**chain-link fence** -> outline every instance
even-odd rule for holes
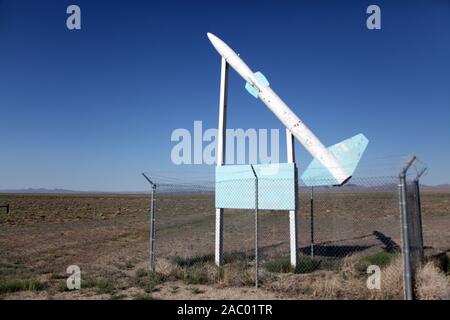
[[[365,257],[374,257],[381,254],[395,256],[400,253],[400,236],[398,202],[398,189],[395,177],[387,177],[383,178],[367,178],[353,179],[351,184],[340,187],[300,187],[300,220],[305,221],[300,231],[301,253],[317,261],[317,267],[329,269],[339,268],[345,258],[354,255]]]
[[[259,210],[259,238],[258,245],[261,286],[286,294],[306,294],[321,285],[326,286],[335,281],[353,283],[351,287],[346,289],[342,282],[332,295],[325,297],[358,298],[376,297],[393,298],[403,298],[402,287],[403,266],[401,256],[402,239],[400,226],[398,177],[378,177],[374,178],[353,178],[351,183],[341,187],[316,187],[298,186],[297,237],[297,265],[293,267],[290,258],[290,237],[289,210]],[[254,179],[243,179],[240,197],[249,203],[249,209],[225,209],[223,215],[223,242],[224,266],[218,267],[214,264],[215,242],[215,187],[212,183],[200,185],[157,183],[156,253],[157,270],[168,272],[188,283],[211,284],[226,286],[254,286],[255,276],[255,209]],[[368,276],[367,268],[372,265],[380,267],[384,289],[367,287]],[[287,184],[280,180],[279,187],[259,188],[259,198],[264,198],[264,193],[270,193],[283,202]],[[283,282],[287,276],[298,276],[305,281],[298,290],[292,288],[289,282]],[[309,282],[312,287],[304,287]]]

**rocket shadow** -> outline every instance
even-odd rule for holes
[[[376,230],[373,233],[374,236],[384,245],[383,249],[388,252],[391,253],[397,253],[401,252],[401,249],[399,245],[391,238],[380,232]]]
[[[358,245],[352,245],[344,244],[340,245],[336,244],[336,240],[332,242],[326,242],[318,243],[314,245],[314,256],[341,258],[351,255],[355,253],[362,252],[369,249],[375,247],[380,246],[376,244]],[[382,245],[382,249],[387,252],[392,253],[396,253],[401,252],[400,246],[391,238],[379,231],[375,230],[371,235],[366,235],[358,237],[351,239],[347,239],[344,241],[366,238],[373,236],[375,236],[376,240]],[[306,255],[310,255],[312,254],[310,245],[299,248],[299,252]]]

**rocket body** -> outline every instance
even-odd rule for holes
[[[235,52],[225,43],[213,34],[208,33],[208,38],[219,53],[234,70],[251,86],[254,91],[254,95],[260,99],[276,116],[300,143],[304,146],[306,150],[324,166],[327,168],[339,184],[345,183],[351,176],[338,161],[330,150],[327,149],[306,125],[302,121],[284,102],[271,88],[263,75],[258,77],[258,73],[255,74]]]

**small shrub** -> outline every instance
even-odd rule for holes
[[[225,275],[225,269],[222,267],[218,267],[214,266],[210,275],[214,283],[221,282],[223,282]]]
[[[82,278],[81,281],[81,289],[95,288],[98,284],[98,282],[92,279],[88,278],[86,279]]]
[[[136,275],[130,280],[130,284],[141,288],[147,293],[151,293],[151,292],[155,291],[155,287],[159,284],[163,283],[166,279],[164,275],[160,273],[156,272],[150,272],[143,269],[139,269],[136,273]]]
[[[214,259],[214,255],[203,255],[194,257],[184,258],[177,256],[170,257],[169,261],[176,265],[170,271],[168,277],[172,279],[177,279],[182,280],[186,284],[201,284],[214,283],[221,280],[223,277],[223,272],[221,268],[217,268],[213,263]]]
[[[183,280],[184,278],[184,270],[182,268],[178,267],[177,267],[170,270],[169,277],[170,279],[174,280]]]
[[[376,265],[380,267],[380,268],[385,267],[391,264],[395,257],[395,254],[384,251],[371,255],[366,257],[366,261],[367,261],[373,265]]]
[[[227,266],[223,269],[223,277],[222,284],[229,286],[241,286],[254,285],[255,281],[254,268],[248,268],[247,264],[243,262],[239,262],[237,263],[231,264]]]
[[[184,275],[184,279],[183,279],[186,284],[206,284],[210,281],[209,280],[208,274],[205,268],[193,267],[186,269]]]
[[[34,291],[32,292],[44,290],[45,286],[44,284],[35,279],[28,279],[24,280],[16,279],[11,279],[4,281],[0,282],[0,294],[24,291]]]
[[[135,276],[139,278],[146,276],[147,276],[148,272],[148,271],[142,268],[140,270],[139,268],[136,272]]]
[[[115,289],[112,283],[109,282],[105,280],[101,280],[101,281],[97,283],[96,290],[98,294],[109,294],[113,293]]]
[[[149,272],[147,276],[148,281],[152,282],[156,284],[159,284],[164,282],[165,280],[165,276],[157,272]]]
[[[56,287],[56,290],[59,292],[64,292],[73,291],[68,288],[66,283],[65,282],[60,284]]]
[[[279,258],[281,259],[272,260],[265,263],[265,267],[269,272],[282,273],[289,273],[293,271],[292,267],[290,263],[290,259],[288,258]]]
[[[381,268],[384,268],[392,264],[392,263],[395,259],[397,255],[393,253],[390,253],[385,251],[381,251],[374,254],[362,257],[360,261],[357,263],[356,267],[358,271],[362,274],[365,274],[367,269],[370,265],[375,265]]]
[[[321,265],[321,261],[315,259],[308,256],[303,256],[298,259],[298,261],[297,265],[295,269],[295,273],[310,273],[319,269],[320,269]]]
[[[299,257],[297,265],[295,269],[291,266],[290,258],[286,257],[266,262],[265,267],[268,271],[272,272],[281,273],[309,273],[319,269],[320,265],[320,261],[307,256]]]
[[[107,280],[105,279],[98,280],[89,278],[85,279],[81,279],[81,289],[88,289],[95,288],[96,292],[99,294],[109,294],[114,292],[115,288],[113,284]],[[74,291],[67,288],[66,282],[64,282],[57,287],[57,291],[61,292]]]
[[[450,299],[450,281],[435,263],[429,261],[424,267],[418,270],[416,277],[416,286],[415,290],[418,298],[423,300]]]

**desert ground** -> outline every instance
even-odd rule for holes
[[[314,227],[314,257],[311,257],[311,222],[308,192],[301,194],[298,234],[300,266],[297,271],[289,267],[289,228],[287,212],[261,211],[260,218],[261,287],[254,289],[254,214],[250,211],[226,210],[224,218],[224,237],[225,265],[221,268],[214,267],[214,195],[210,193],[165,193],[157,195],[156,258],[157,272],[148,272],[149,240],[149,195],[75,194],[0,194],[0,205],[9,203],[11,209],[8,214],[0,207],[0,299],[398,299],[402,299],[401,261],[398,249],[401,244],[398,193],[392,190],[383,192],[318,193],[315,198]],[[428,262],[417,274],[416,295],[424,299],[444,299],[450,297],[448,254],[450,250],[450,192],[422,192],[424,240]],[[365,269],[370,263],[382,266],[382,284],[380,290],[370,290],[366,288],[367,275]],[[68,290],[66,268],[75,264],[81,268],[81,290]]]

